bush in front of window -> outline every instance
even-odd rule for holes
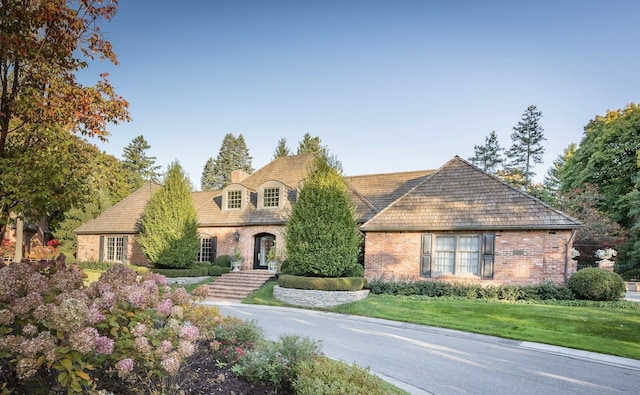
[[[329,165],[326,158],[318,157],[304,181],[286,226],[285,239],[286,254],[288,261],[288,268],[294,275],[321,277],[342,277],[353,271],[358,263],[362,237],[357,226],[357,217],[355,206],[351,200],[343,177]]]
[[[200,247],[196,210],[191,195],[191,187],[189,181],[182,168],[176,161],[170,165],[162,188],[155,191],[145,209],[141,223],[141,230],[138,241],[150,262],[168,268],[184,268],[192,264],[196,258]]]
[[[230,256],[228,255],[218,255],[215,260],[214,265],[225,268],[230,268]]]
[[[568,286],[579,299],[598,301],[618,301],[624,294],[626,290],[623,278],[616,273],[602,269],[593,267],[583,269],[578,271],[571,276],[568,282]]]

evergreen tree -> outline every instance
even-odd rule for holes
[[[201,190],[204,191],[215,190],[216,185],[216,180],[217,180],[214,167],[214,161],[212,157],[210,157],[205,164],[203,172],[201,178]]]
[[[141,135],[134,138],[123,150],[123,163],[125,168],[129,171],[137,178],[144,181],[137,186],[141,186],[143,182],[158,182],[159,176],[158,170],[161,167],[155,165],[156,157],[148,156],[146,152],[150,147],[149,143]]]
[[[184,268],[195,261],[199,247],[199,240],[196,210],[191,194],[191,185],[186,175],[177,161],[169,166],[163,187],[154,193],[146,207],[141,222],[141,231],[138,237],[138,242],[150,261],[158,265],[175,268]]]
[[[349,196],[348,189],[343,178],[327,161],[325,157],[318,156],[301,189],[286,226],[285,245],[289,267],[293,274],[305,276],[340,277],[353,272],[357,268],[362,237],[358,229],[355,207]]]
[[[510,173],[517,169],[523,176],[524,187],[528,187],[536,173],[533,170],[534,165],[542,163],[542,156],[545,150],[541,143],[546,139],[543,134],[543,129],[539,122],[542,115],[535,105],[531,105],[527,109],[518,123],[514,128],[511,137],[512,145],[506,153],[506,157],[508,161],[507,172]]]
[[[573,156],[577,147],[575,143],[571,143],[556,160],[554,160],[552,167],[549,168],[543,182],[543,188],[551,198],[550,202],[546,200],[544,201],[550,204],[555,205],[560,190],[561,182],[561,174],[567,162],[567,160]]]
[[[221,189],[230,183],[231,177],[231,172],[239,169],[251,174],[253,170],[251,163],[252,158],[246,145],[243,135],[241,133],[237,138],[229,132],[224,138],[218,155],[213,165],[213,169],[210,173],[209,178],[211,181],[210,185],[212,189]]]
[[[324,157],[328,164],[342,174],[343,170],[342,165],[335,155],[330,153],[329,149],[321,144],[321,140],[318,136],[312,137],[309,133],[305,133],[302,140],[299,143],[297,151],[298,155],[302,154],[313,153],[319,156]]]
[[[474,145],[474,156],[469,159],[472,163],[488,173],[495,174],[498,170],[499,167],[503,162],[502,154],[503,148],[500,147],[497,137],[496,132],[492,131],[489,136],[485,138],[485,142],[483,146]]]
[[[280,157],[285,157],[290,155],[291,154],[289,148],[287,147],[287,143],[286,138],[281,138],[278,142],[278,143],[275,150],[274,149],[274,154],[273,158],[274,160]]]

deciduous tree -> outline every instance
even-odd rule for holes
[[[146,207],[141,222],[141,232],[138,237],[138,242],[151,262],[163,266],[177,268],[184,268],[195,261],[199,247],[199,239],[196,209],[191,196],[191,187],[188,179],[179,163],[175,162],[169,166],[163,187],[154,193]]]

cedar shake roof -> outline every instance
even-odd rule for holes
[[[390,204],[402,196],[407,192],[428,178],[430,174],[434,173],[434,170],[416,171],[344,177],[350,189],[350,193],[353,200],[357,207],[357,213],[360,217],[360,223],[366,222]]]
[[[510,186],[456,156],[437,171],[427,170],[345,177],[363,231],[444,230],[486,230],[543,228],[548,229],[574,229],[583,226],[580,222],[556,210],[537,199]],[[297,189],[315,158],[312,153],[278,158],[241,181],[225,188],[243,188],[244,210],[230,210],[222,209],[223,194],[225,190],[193,192],[192,196],[200,226],[236,226],[284,224],[297,194]],[[75,229],[77,234],[98,234],[137,233],[139,220],[152,193],[162,186],[156,184],[147,184],[96,218]],[[275,209],[259,209],[258,196],[260,185],[270,181],[277,181],[284,185],[282,207]]]
[[[118,203],[106,210],[98,217],[82,225],[74,231],[77,234],[103,234],[107,233],[114,234],[128,234],[139,232],[138,223],[153,192],[161,188],[161,185],[153,183],[148,183]]]
[[[513,229],[575,229],[583,226],[580,222],[553,208],[533,197],[510,186],[499,179],[486,173],[464,160],[456,156],[437,171],[382,211],[361,227],[363,231],[442,230],[490,230]]]

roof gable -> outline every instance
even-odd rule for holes
[[[529,195],[510,186],[498,178],[488,174],[457,156],[387,207],[360,228],[365,231],[386,230],[470,230],[530,229],[534,228],[555,229],[573,229],[583,226],[580,222]]]
[[[134,233],[138,232],[139,221],[152,194],[157,190],[161,188],[161,185],[154,183],[148,183],[134,192],[130,195],[105,211],[96,218],[83,224],[75,230],[75,234],[116,233]]]

